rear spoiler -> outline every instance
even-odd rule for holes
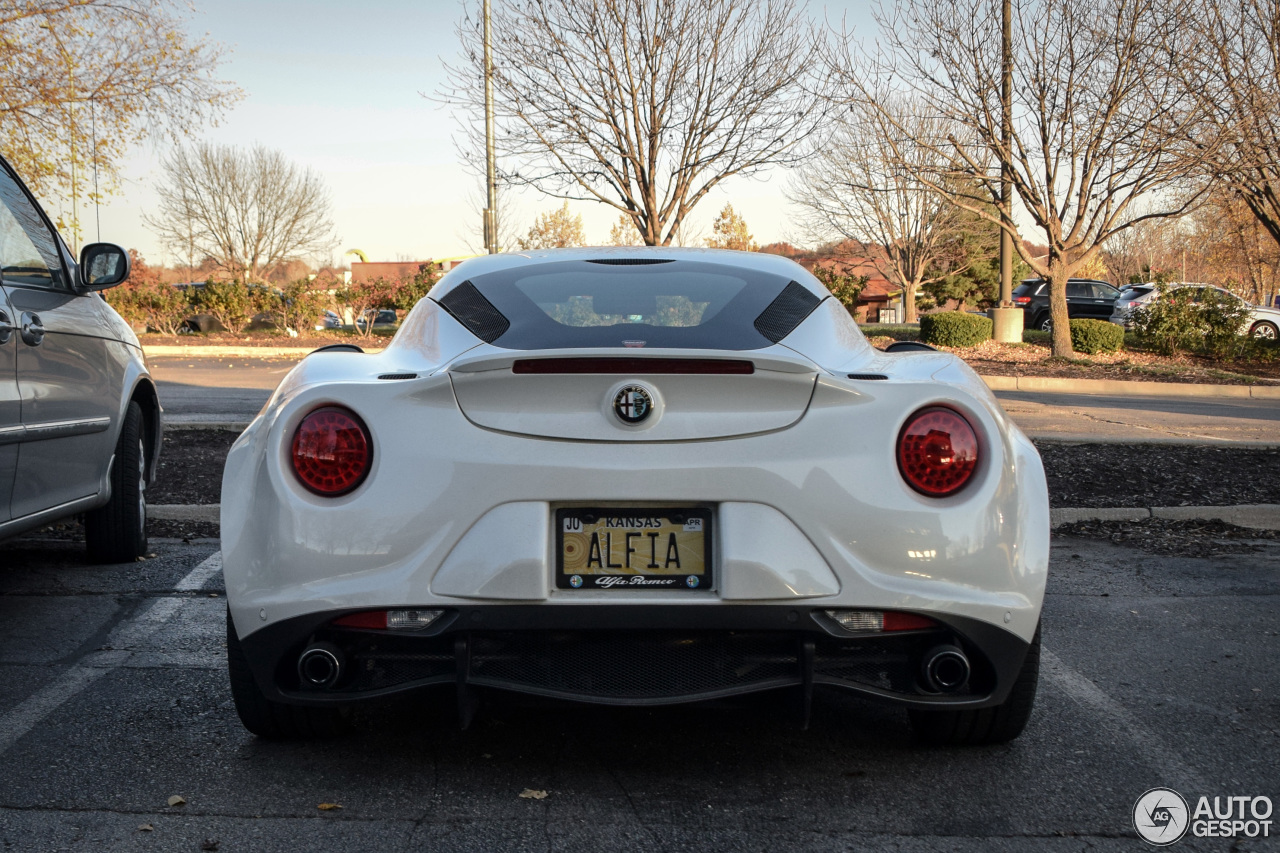
[[[475,373],[498,370],[511,370],[516,373],[613,373],[624,374],[647,373],[676,374],[708,373],[747,374],[758,370],[794,374],[818,373],[820,369],[807,359],[778,354],[760,354],[752,352],[666,349],[649,351],[625,350],[626,356],[620,355],[617,349],[557,349],[488,353],[460,359],[448,367],[450,373]]]

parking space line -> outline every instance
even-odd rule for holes
[[[138,645],[166,624],[192,599],[188,598],[164,597],[156,600],[138,616],[118,626],[108,639],[112,649],[90,653],[74,664],[53,682],[30,696],[0,717],[0,756],[57,708],[87,688],[104,675],[121,666],[131,655],[131,648]],[[199,564],[175,585],[175,592],[196,592],[222,568],[221,552],[216,552]]]
[[[1050,680],[1073,700],[1092,712],[1091,717],[1112,734],[1130,741],[1137,747],[1141,758],[1163,777],[1151,783],[1167,785],[1181,791],[1205,791],[1209,789],[1200,775],[1133,714],[1083,675],[1066,664],[1049,650],[1041,648],[1041,670]]]

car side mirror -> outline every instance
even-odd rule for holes
[[[127,280],[131,271],[130,259],[126,251],[117,245],[108,243],[94,243],[84,246],[81,252],[79,267],[79,275],[81,290],[103,290],[117,285]]]

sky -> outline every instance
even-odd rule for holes
[[[359,3],[330,0],[197,0],[187,26],[192,36],[206,35],[231,49],[218,75],[243,89],[246,97],[214,126],[192,137],[246,147],[258,144],[281,150],[297,163],[318,171],[331,191],[338,244],[332,260],[340,263],[346,250],[361,249],[372,260],[415,260],[464,256],[479,251],[478,221],[483,182],[463,170],[454,142],[459,124],[449,108],[430,98],[445,82],[445,64],[457,64],[455,26],[464,14],[464,4],[455,0],[381,0]],[[152,263],[174,263],[142,221],[145,214],[155,214],[157,165],[170,143],[161,139],[139,148],[124,162],[119,190],[100,207],[101,239],[137,249]],[[784,196],[789,176],[776,169],[762,178],[730,180],[700,203],[693,216],[693,230],[709,234],[711,221],[727,201],[735,206],[759,243],[803,240]],[[561,201],[528,191],[505,201],[508,215],[524,230],[538,214],[559,206]],[[867,0],[810,3],[811,16],[871,25]],[[571,208],[582,215],[588,241],[604,242],[617,213],[599,204],[576,203]],[[98,238],[92,210],[80,210],[86,240]]]

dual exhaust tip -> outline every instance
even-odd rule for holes
[[[962,649],[952,644],[944,644],[933,647],[921,657],[920,675],[926,690],[937,693],[953,693],[963,688],[968,682],[971,672],[970,662]],[[345,655],[337,646],[328,642],[316,642],[307,647],[299,657],[297,667],[298,675],[302,686],[314,689],[331,689],[338,683],[344,673],[346,664]]]

